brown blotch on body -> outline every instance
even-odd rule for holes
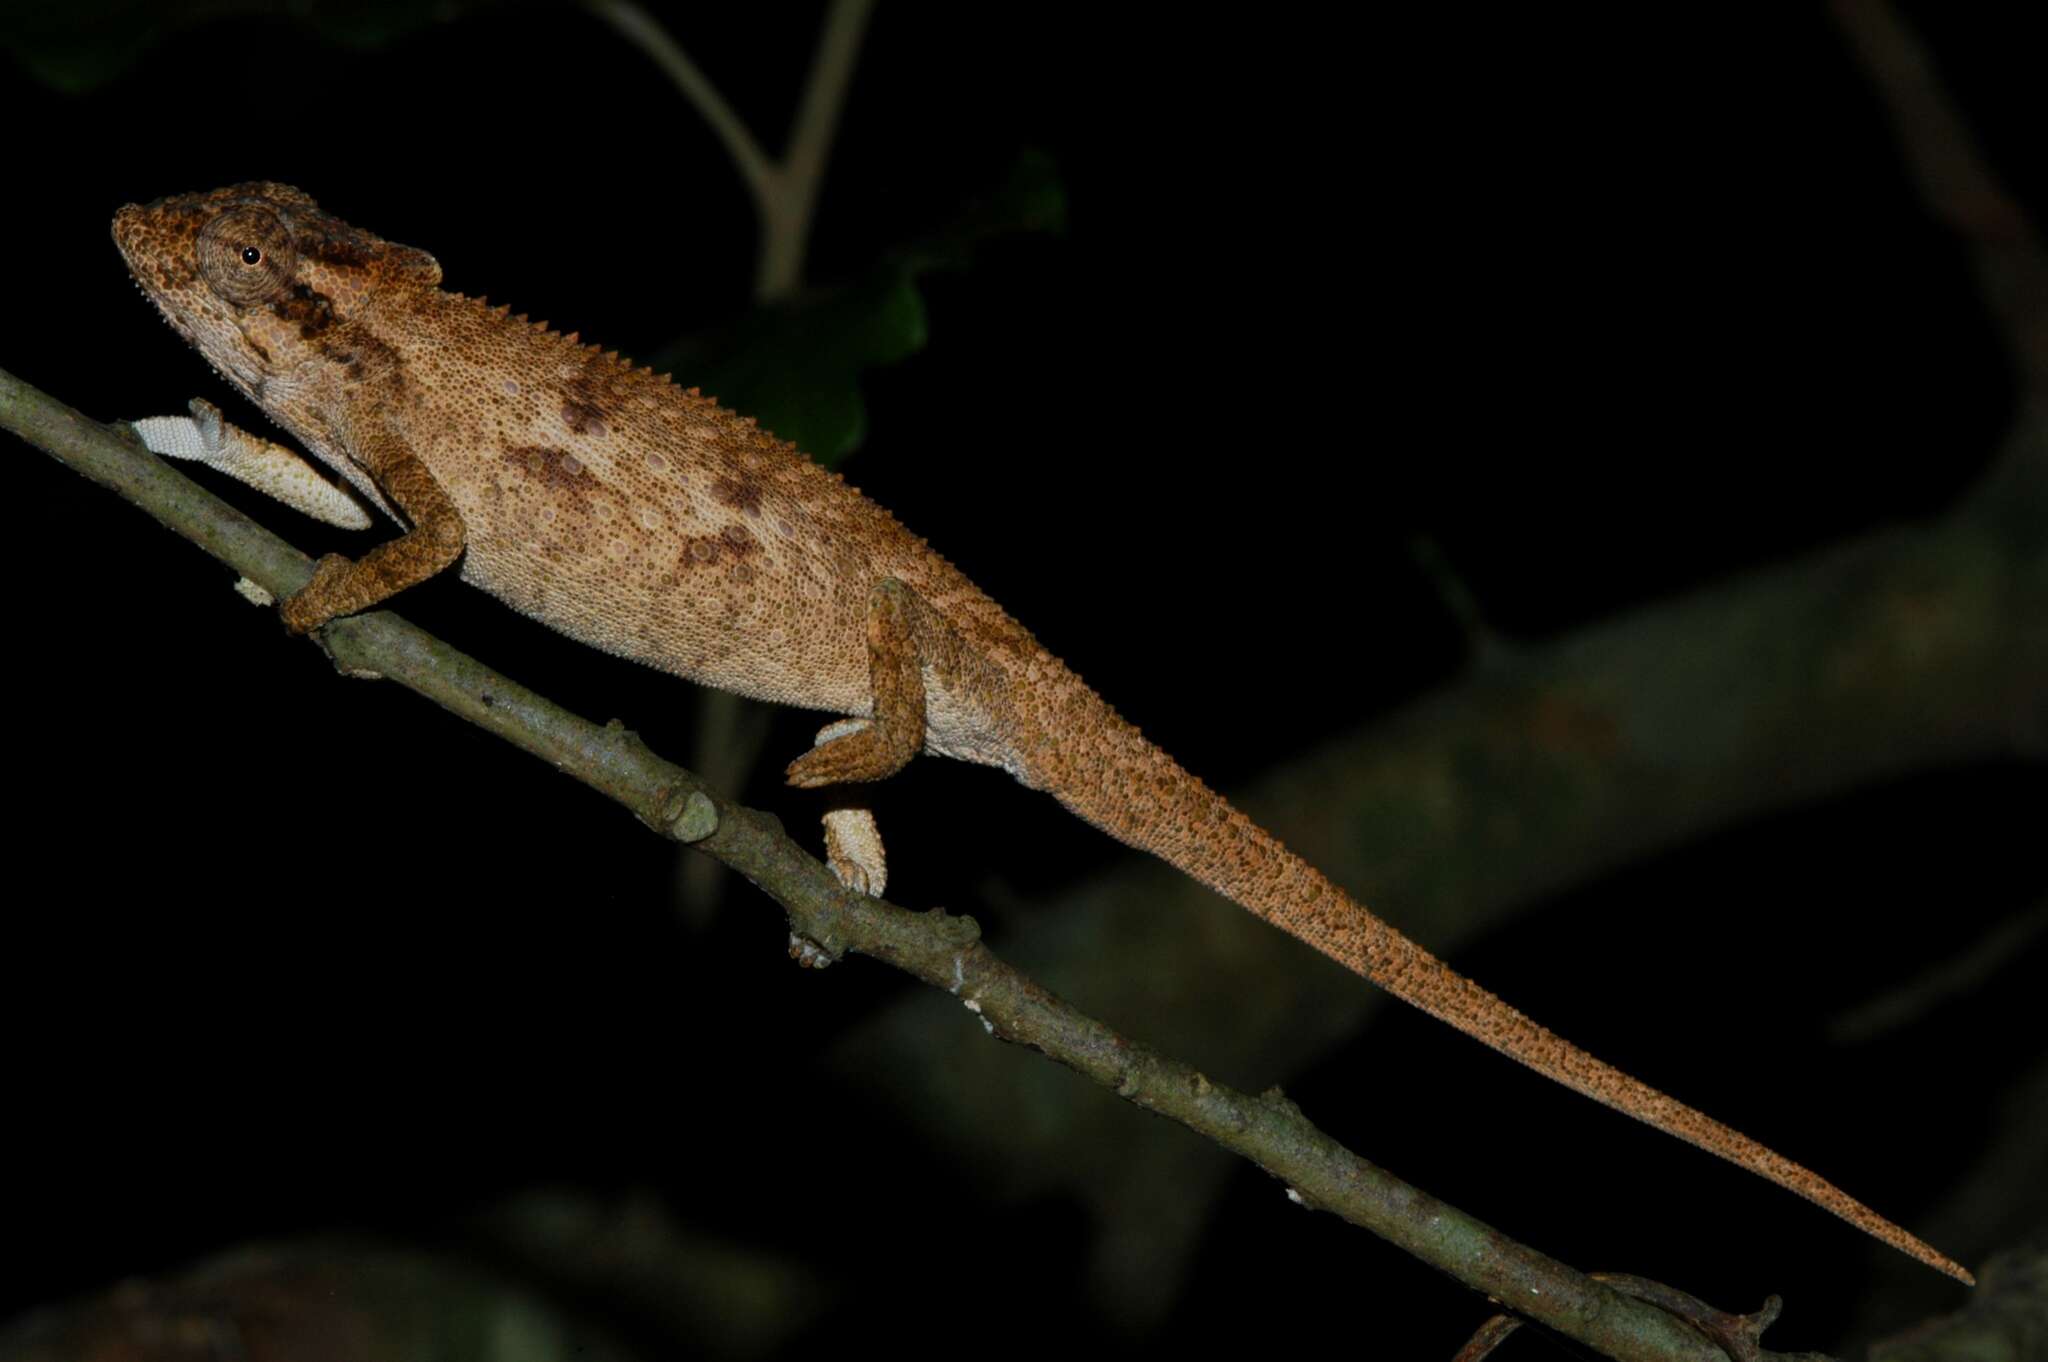
[[[738,510],[753,519],[759,516],[762,499],[762,487],[757,479],[726,474],[719,477],[711,488],[712,496],[721,503]]]
[[[573,400],[564,400],[561,411],[562,420],[572,433],[597,438],[603,437],[607,430],[603,412],[594,405]]]
[[[600,483],[573,455],[563,450],[537,445],[521,445],[506,447],[505,458],[544,486],[581,497],[598,488]]]
[[[728,559],[737,562],[761,551],[761,545],[744,527],[729,524],[714,535],[686,536],[676,562],[680,569],[692,569],[711,566]]]

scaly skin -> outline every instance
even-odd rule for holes
[[[949,563],[842,480],[709,398],[479,300],[441,290],[434,258],[346,225],[288,186],[258,182],[120,209],[113,235],[135,279],[171,324],[240,390],[378,506],[401,514],[413,528],[355,561],[331,556],[281,611],[295,633],[368,607],[460,559],[463,578],[576,639],[712,686],[868,721],[791,762],[789,780],[803,786],[884,778],[921,750],[1001,767],[1120,840],[1153,853],[1394,994],[1551,1078],[1782,1185],[1936,1269],[1969,1283],[1968,1271],[1797,1164],[1579,1050],[1453,971],[1366,910],[1154,747]]]

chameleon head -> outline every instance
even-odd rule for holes
[[[383,292],[394,287],[434,288],[440,280],[440,267],[428,253],[379,239],[320,211],[312,198],[289,185],[259,182],[123,206],[114,217],[112,235],[134,280],[175,330],[202,352],[215,369],[253,399],[288,366],[327,350],[337,328],[372,309]]]

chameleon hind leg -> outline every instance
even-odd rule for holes
[[[861,725],[833,735],[790,763],[785,773],[789,784],[804,788],[883,779],[900,771],[925,744],[926,704],[922,660],[915,617],[921,606],[913,592],[901,582],[889,577],[877,583],[868,597],[867,640],[872,710]]]

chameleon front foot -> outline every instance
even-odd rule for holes
[[[823,816],[827,865],[843,885],[857,893],[879,898],[884,892],[887,880],[886,860],[883,847],[872,812],[865,808],[842,808],[829,811]]]
[[[288,633],[296,636],[305,634],[350,611],[345,603],[337,602],[337,596],[345,594],[340,590],[354,565],[351,559],[339,554],[327,554],[317,561],[313,577],[305,586],[284,601],[280,607],[280,613]]]
[[[832,809],[823,816],[827,865],[838,880],[854,892],[875,898],[883,895],[887,879],[885,852],[872,811],[864,807],[847,806]],[[865,719],[844,719],[822,727],[814,741],[814,751],[868,727]]]

